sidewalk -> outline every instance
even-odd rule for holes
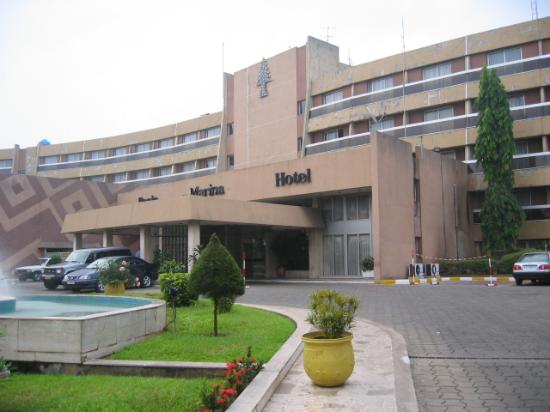
[[[337,388],[322,388],[313,384],[303,370],[301,335],[311,329],[305,321],[307,310],[279,307],[257,306],[257,307],[278,312],[294,320],[297,324],[297,330],[245,391],[237,399],[229,410],[238,412],[251,411],[259,412],[332,411],[353,412],[418,411],[417,403],[404,338],[392,330],[370,321],[358,319],[352,331],[354,335],[353,344],[356,363],[353,374],[345,385]]]

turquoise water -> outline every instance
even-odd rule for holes
[[[24,296],[22,297],[17,297],[15,311],[0,314],[1,317],[29,318],[42,317],[78,317],[91,315],[100,313],[111,312],[148,305],[153,302],[147,299],[137,298],[102,296]]]

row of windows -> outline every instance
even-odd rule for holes
[[[5,169],[12,168],[12,159],[4,159],[0,160],[0,169]]]
[[[326,198],[321,200],[321,208],[323,216],[326,222],[346,221],[369,219],[369,210],[368,195],[356,195],[358,196],[336,197]]]
[[[443,106],[432,109],[425,110],[423,114],[423,122],[441,120],[454,117],[454,107],[449,105],[450,106]],[[396,127],[395,121],[395,117],[386,117],[377,121],[373,120],[369,120],[369,131],[384,130]],[[333,140],[339,138],[344,137],[344,129],[340,127],[327,130],[323,132],[324,141]],[[526,102],[525,95],[515,95],[508,98],[509,105],[511,108],[525,106]]]
[[[114,149],[97,150],[83,153],[75,153],[59,156],[58,155],[46,156],[40,158],[40,164],[53,164],[63,162],[71,162],[80,161],[84,159],[89,160],[96,160],[114,156],[122,156],[131,153],[135,153],[146,152],[155,149],[166,148],[181,144],[190,143],[203,138],[219,137],[221,130],[219,126],[196,132],[194,132],[153,142],[142,143],[128,146],[114,148]]]
[[[522,48],[518,46],[487,53],[487,62],[489,66],[512,62],[522,59]],[[449,61],[427,66],[422,69],[422,80],[427,80],[452,74],[452,63]],[[394,77],[392,75],[370,80],[367,82],[368,92],[372,92],[384,90],[394,87]],[[344,94],[343,90],[335,90],[323,95],[322,104],[330,104],[344,99]]]
[[[145,169],[128,172],[115,173],[110,175],[90,176],[86,177],[87,180],[98,181],[106,181],[116,183],[120,183],[130,181],[146,179],[154,177],[161,177],[198,170],[217,167],[217,158],[208,158],[195,161],[178,164],[171,166],[166,166],[153,169]]]

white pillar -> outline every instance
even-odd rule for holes
[[[102,240],[103,247],[109,247],[113,246],[113,234],[112,230],[108,229],[107,229],[103,231],[103,242]]]
[[[189,222],[187,226],[187,247],[188,245],[187,255],[189,256],[193,255],[195,248],[200,245],[200,224],[197,222]],[[188,260],[188,272],[191,272],[193,264],[193,260]]]
[[[542,148],[543,152],[549,151],[550,149],[549,144],[549,140],[547,135],[543,135],[545,136],[542,136]]]
[[[82,248],[82,233],[74,233],[73,236],[73,250],[83,249]]]
[[[140,254],[141,258],[149,262],[152,262],[154,258],[153,242],[153,238],[151,234],[151,226],[140,226]]]
[[[466,146],[465,147],[465,160],[473,160],[472,145],[468,145]]]

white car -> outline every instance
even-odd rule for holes
[[[513,266],[513,275],[518,286],[522,284],[524,280],[529,280],[533,283],[540,281],[550,281],[550,252],[530,252],[522,255],[518,261]]]
[[[46,267],[51,258],[49,256],[44,258],[39,258],[39,260],[32,265],[21,267],[16,268],[14,273],[20,282],[24,282],[28,279],[31,279],[35,281],[40,281],[43,271],[44,267]]]

